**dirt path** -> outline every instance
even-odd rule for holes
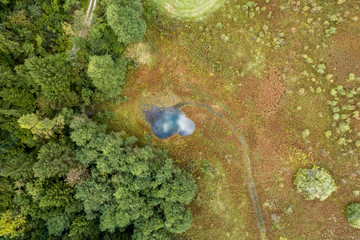
[[[89,0],[88,6],[85,18],[83,24],[87,26],[90,26],[92,21],[94,11],[96,8],[97,0]],[[85,37],[86,35],[87,30],[81,29],[78,34],[78,37]],[[73,44],[72,49],[72,51],[77,51],[76,47]]]
[[[88,4],[88,6],[85,19],[84,23],[86,23],[87,20],[92,6],[93,2],[93,0],[90,0]]]
[[[184,106],[191,106],[200,107],[205,109],[209,111],[210,113],[215,115],[221,119],[232,132],[236,137],[241,144],[243,148],[243,162],[246,169],[246,178],[249,192],[256,217],[260,238],[262,240],[266,240],[266,229],[264,217],[262,211],[261,205],[259,201],[253,176],[251,162],[249,154],[249,147],[244,136],[224,115],[217,111],[212,108],[211,106],[197,102],[189,101],[190,102],[180,103],[173,106],[180,108]]]
[[[87,25],[91,26],[90,25],[92,21],[94,11],[96,7],[97,0],[93,0],[93,2],[92,9],[90,14],[90,18],[89,17],[89,12],[88,14],[89,9],[87,12],[87,13],[86,17],[90,19],[88,19],[87,21]],[[89,8],[90,6],[90,5],[92,1],[89,3]]]

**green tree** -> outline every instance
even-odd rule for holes
[[[64,208],[71,204],[75,204],[75,200],[73,196],[74,194],[74,190],[64,183],[60,181],[46,180],[47,179],[38,178],[30,182],[27,182],[26,187],[27,192],[32,198],[39,207],[43,209],[46,208],[60,208],[60,207]]]
[[[72,120],[70,124],[70,128],[73,130],[70,135],[70,138],[74,141],[76,145],[80,147],[85,146],[94,138],[99,134],[104,134],[106,131],[106,126],[103,125],[99,125],[94,122],[90,121],[85,115],[81,115],[79,116],[75,116]],[[84,162],[83,165],[86,165],[85,167],[88,167]]]
[[[315,166],[310,169],[299,169],[295,176],[294,183],[296,187],[296,191],[304,195],[307,200],[313,200],[317,198],[322,201],[329,197],[337,188],[335,182],[329,173],[325,169]]]
[[[46,221],[47,227],[50,235],[59,236],[61,236],[63,232],[69,228],[71,223],[69,218],[67,214],[61,213],[62,214],[57,214],[48,218]]]
[[[51,120],[47,118],[40,120],[38,119],[37,115],[33,114],[27,114],[22,116],[18,119],[18,123],[20,127],[26,129],[30,129],[31,131],[34,135],[34,139],[42,138],[49,139],[55,136],[55,133],[59,133],[61,134],[63,129],[65,125],[65,120],[64,116],[59,114],[59,115],[52,119]]]
[[[0,223],[0,237],[6,237],[15,238],[23,235],[26,228],[26,218],[20,214],[15,214],[9,210],[7,210],[7,211],[1,214]]]
[[[16,107],[25,108],[33,106],[35,104],[35,100],[33,96],[29,91],[30,90],[15,88],[16,87],[8,88],[6,87],[0,90],[0,97],[2,97],[2,100],[7,102],[11,104],[12,106]]]
[[[2,131],[0,131],[1,140],[0,141],[2,146],[10,149],[15,142],[20,142],[29,146],[33,144],[32,137],[29,130],[21,129],[16,122],[19,117],[24,114],[29,113],[34,111],[36,107],[36,101],[35,97],[36,91],[27,80],[27,78],[19,74],[16,74],[8,68],[0,67],[0,127]]]
[[[74,161],[74,151],[73,147],[64,140],[60,140],[59,142],[51,141],[41,147],[37,156],[39,161],[34,164],[33,169],[36,177],[40,177],[45,178],[57,176],[65,176],[69,170],[74,164],[73,159]]]
[[[71,224],[70,229],[68,236],[71,239],[77,240],[88,239],[98,239],[100,231],[95,221],[87,221],[85,215],[79,215],[73,220]]]
[[[13,187],[11,183],[8,179],[4,177],[0,177],[0,212],[4,212],[8,209],[10,208],[13,203],[14,188]]]
[[[68,187],[65,183],[61,182],[57,182],[52,184],[51,184],[47,187],[44,190],[43,195],[39,196],[39,207],[43,208],[50,207],[66,207],[69,205],[74,204],[75,200],[73,196],[74,194],[74,190]]]
[[[141,13],[128,6],[124,7],[117,4],[112,4],[107,7],[106,11],[106,15],[107,21],[117,36],[119,41],[124,44],[127,45],[127,44],[142,41],[143,38],[146,31],[146,23],[141,17]]]
[[[60,54],[55,55],[49,55],[43,58],[39,57],[34,57],[26,59],[24,64],[26,72],[33,83],[39,86],[44,97],[49,101],[54,103],[53,109],[59,109],[64,106],[73,106],[77,104],[78,100],[75,93],[71,91],[70,86],[74,82],[73,77],[71,74],[71,68],[64,57]]]
[[[7,177],[15,180],[22,179],[29,179],[33,177],[32,167],[35,162],[35,152],[28,153],[21,148],[12,148],[8,149],[1,155],[0,160],[1,163],[0,176]]]
[[[124,85],[125,81],[126,61],[122,58],[116,60],[118,61],[113,61],[110,55],[106,55],[102,56],[91,56],[90,59],[88,68],[87,72],[92,81],[94,85],[97,89],[105,94],[110,98],[113,98],[119,95],[120,90],[122,85]]]
[[[34,82],[41,87],[41,90],[47,98],[52,99],[58,99],[65,94],[69,92],[70,85],[73,80],[70,67],[63,56],[59,54],[55,55],[50,55],[44,58],[38,57],[33,57],[25,60],[25,66],[27,70],[29,75]]]
[[[104,176],[102,176],[99,172],[94,169],[92,172],[92,176],[90,180],[87,181],[82,184],[77,186],[76,190],[75,199],[79,199],[83,202],[85,211],[87,215],[87,219],[91,220],[96,218],[101,210],[102,206],[106,203],[112,201],[113,198],[111,189],[109,179]]]
[[[21,128],[30,129],[34,128],[35,126],[38,122],[39,121],[37,116],[34,114],[25,114],[27,115],[23,115],[20,119],[19,117],[18,122]]]
[[[5,34],[0,33],[0,52],[2,52],[4,54],[8,54],[17,53],[15,52],[19,51],[19,46],[18,42],[13,41],[8,38]]]
[[[352,227],[360,229],[360,203],[350,203],[346,208],[346,213],[349,225]]]
[[[78,185],[75,197],[83,202],[87,219],[100,218],[100,231],[109,231],[113,233],[118,229],[125,229],[130,226],[134,226],[134,239],[150,239],[160,236],[164,239],[175,233],[181,233],[190,228],[192,217],[186,206],[190,203],[194,196],[196,188],[195,184],[191,177],[174,166],[171,160],[161,151],[148,147],[136,147],[136,139],[132,137],[125,139],[121,133],[93,132],[86,136],[86,141],[75,141],[78,146],[76,157],[78,161],[88,167],[92,167],[90,180]],[[87,129],[91,122],[77,124],[72,134],[87,133],[89,130],[81,131]]]

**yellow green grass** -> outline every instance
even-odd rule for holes
[[[167,13],[176,17],[181,18],[198,19],[215,10],[219,8],[226,0],[154,0],[155,3],[158,4],[159,8]]]

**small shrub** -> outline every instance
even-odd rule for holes
[[[302,133],[302,137],[305,139],[306,138],[310,135],[310,130],[309,129],[305,129]]]
[[[360,203],[350,203],[346,208],[346,213],[349,225],[352,227],[360,229]]]
[[[294,184],[296,187],[296,191],[304,195],[307,200],[313,200],[317,198],[322,201],[329,197],[336,189],[335,181],[334,181],[329,173],[325,169],[315,166],[310,169],[304,169],[300,168],[296,174]]]

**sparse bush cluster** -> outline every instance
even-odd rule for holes
[[[336,141],[338,145],[344,146],[348,146],[348,151],[352,152],[354,147],[360,148],[360,129],[354,128],[354,123],[359,119],[360,103],[356,101],[360,95],[360,88],[347,88],[339,84],[336,88],[331,89],[330,94],[333,100],[329,100],[328,103],[331,108],[333,114],[332,121],[332,129],[325,132],[326,137],[331,138]],[[360,80],[359,78],[355,78],[354,74],[350,74],[348,80],[351,81]]]
[[[360,96],[360,88],[354,86],[360,81],[360,77],[356,76],[353,72],[348,75],[345,85],[337,85],[330,90],[330,98],[327,102],[331,109],[332,113],[332,122],[331,126],[332,128],[324,132],[326,137],[336,142],[336,144],[340,146],[349,153],[354,153],[356,149],[360,147],[360,126],[356,127],[356,123],[360,118],[360,104],[357,100]],[[303,71],[302,74],[306,80],[310,83],[309,90],[310,93],[320,94],[326,92],[326,85],[335,83],[333,74],[326,74],[327,67],[323,59],[316,61],[307,54],[303,54],[302,56],[307,64],[312,67],[312,71]],[[304,96],[306,91],[304,87],[299,90],[299,95]],[[304,140],[309,135],[306,128],[302,133]]]

